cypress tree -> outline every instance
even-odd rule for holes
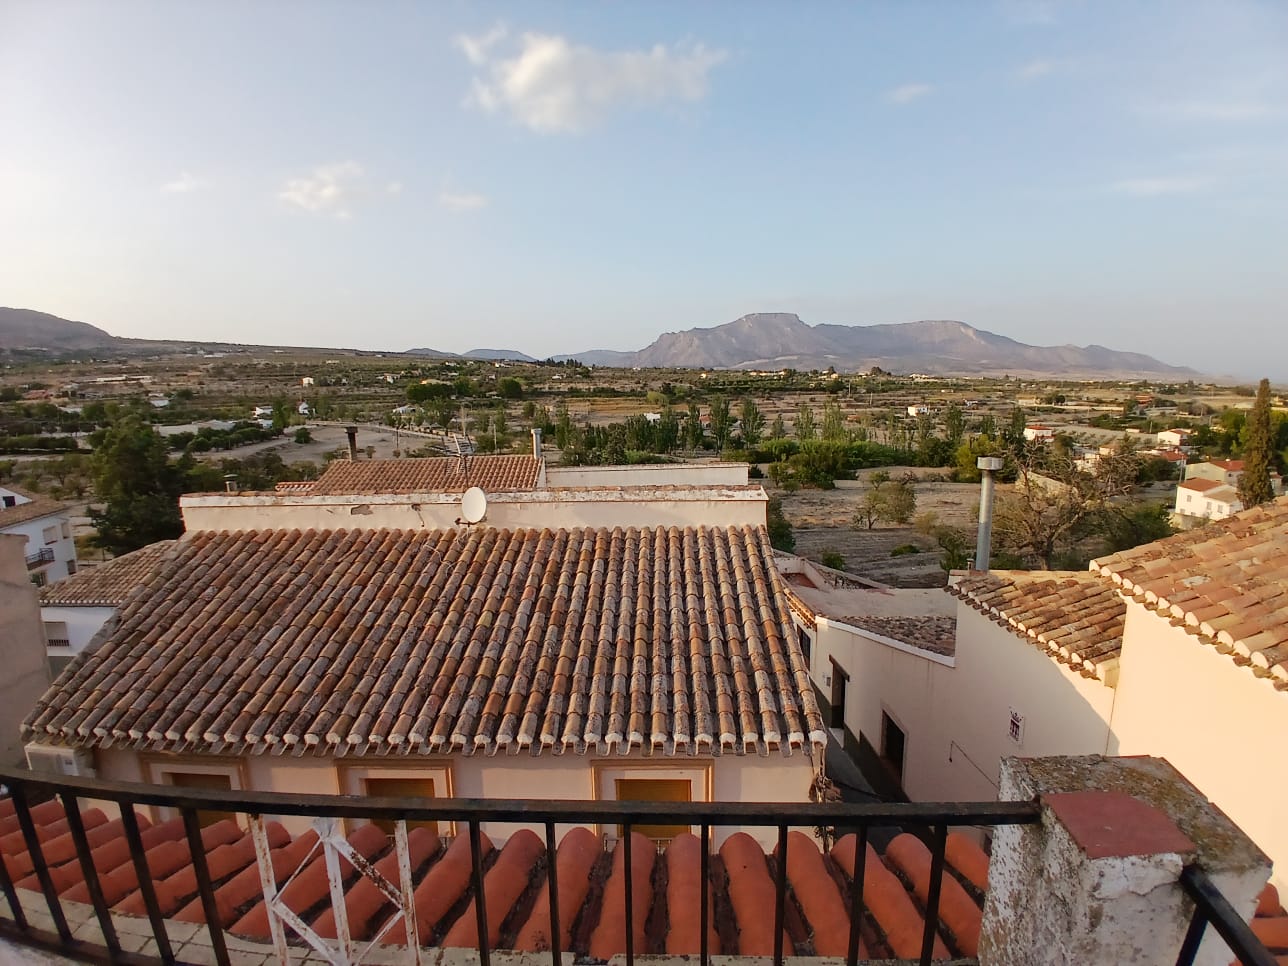
[[[1244,468],[1238,487],[1240,499],[1245,508],[1269,502],[1273,497],[1270,475],[1273,456],[1270,426],[1270,387],[1268,379],[1261,379],[1254,406],[1247,422],[1243,456]]]

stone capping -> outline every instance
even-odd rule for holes
[[[1042,796],[1041,801],[1066,828],[1073,840],[1087,857],[1093,859],[1166,853],[1189,854],[1195,851],[1195,845],[1166,814],[1139,799],[1119,791],[1089,789],[1083,791],[1059,793]]]

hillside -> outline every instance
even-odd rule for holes
[[[1140,353],[1116,351],[1099,345],[1032,346],[956,321],[925,321],[864,326],[806,323],[792,313],[755,313],[716,327],[665,333],[650,345],[634,354],[601,350],[580,353],[576,357],[586,363],[615,366],[728,368],[735,369],[823,369],[831,367],[844,371],[864,371],[876,366],[890,371],[941,374],[1002,373],[1101,378],[1156,376],[1185,379],[1197,374],[1194,370],[1170,365]]]
[[[121,341],[105,331],[86,323],[66,320],[50,314],[27,309],[0,307],[0,350],[42,349],[58,352],[114,347]]]

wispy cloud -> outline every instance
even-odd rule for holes
[[[1009,22],[1018,26],[1051,26],[1058,22],[1059,0],[1001,0],[999,5],[1003,18]]]
[[[900,105],[909,103],[933,93],[934,86],[926,83],[909,83],[889,90],[884,94],[884,98],[887,102]]]
[[[657,45],[645,50],[605,51],[573,43],[563,36],[531,32],[521,34],[508,57],[496,53],[510,34],[500,25],[482,35],[456,37],[456,44],[482,74],[474,78],[470,101],[489,113],[507,113],[521,124],[543,133],[584,131],[616,109],[641,107],[672,101],[699,101],[708,94],[708,73],[727,58],[726,52],[697,44]]]
[[[308,174],[289,179],[280,191],[278,197],[289,204],[309,212],[329,215],[343,219],[350,217],[355,203],[370,192],[363,167],[354,160],[321,165]]]
[[[454,211],[464,211],[481,209],[487,206],[489,202],[487,196],[477,193],[444,191],[439,196],[439,202],[442,207]]]
[[[170,194],[180,194],[191,193],[202,189],[207,186],[206,180],[193,175],[185,171],[172,180],[161,185],[160,192]]]
[[[1018,68],[1015,75],[1018,79],[1029,81],[1036,80],[1054,73],[1057,67],[1056,61],[1044,59],[1035,59]]]
[[[1180,194],[1190,194],[1200,191],[1209,186],[1210,178],[1187,176],[1163,176],[1120,180],[1111,184],[1111,190],[1121,194],[1138,197],[1151,197]]]

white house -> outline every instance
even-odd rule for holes
[[[1159,445],[1179,450],[1183,452],[1190,452],[1192,448],[1191,441],[1193,435],[1191,431],[1186,429],[1170,429],[1158,433],[1157,437]]]
[[[262,420],[266,418],[271,420],[274,414],[272,406],[266,406],[256,405],[253,409],[252,414],[252,418],[256,420]]]
[[[1288,880],[1288,787],[1265,779],[1267,739],[1288,733],[1288,497],[1209,525],[1095,561],[1088,572],[997,571],[956,575],[949,591],[957,598],[955,641],[947,648],[926,637],[896,636],[861,621],[818,619],[812,667],[824,715],[835,715],[824,675],[834,659],[848,673],[844,718],[859,723],[859,759],[879,776],[895,777],[913,800],[981,800],[996,796],[1002,757],[1094,754],[1159,756],[1173,763],[1275,860],[1275,883],[1283,890]]]
[[[26,539],[26,563],[32,582],[39,586],[45,586],[77,572],[77,559],[69,509],[65,504],[26,492],[10,485],[0,486],[0,532],[21,535]]]
[[[307,401],[300,401],[297,407],[298,414],[305,417],[312,415],[312,409]]]
[[[1203,521],[1225,519],[1243,508],[1235,486],[1208,478],[1196,477],[1187,479],[1178,484],[1175,500],[1174,513],[1178,525],[1182,527],[1193,526]]]
[[[907,415],[911,417],[916,417],[930,414],[930,408],[928,405],[920,404],[907,406]]]
[[[309,376],[305,376],[301,378],[301,387],[311,387],[315,385],[314,377]]]
[[[1054,428],[1045,425],[1037,424],[1028,424],[1024,429],[1023,433],[1025,441],[1036,442],[1044,442],[1054,439],[1055,432]]]
[[[40,592],[40,611],[51,674],[54,678],[79,654],[84,651],[134,589],[151,577],[166,551],[173,545],[175,541],[162,541],[96,566],[83,568],[73,576],[42,588]]]
[[[540,488],[543,465],[533,457],[459,459],[337,462],[308,490],[262,494],[207,494],[183,499],[187,529],[84,655],[65,669],[28,721],[25,736],[38,757],[57,749],[91,762],[99,777],[181,784],[197,773],[232,788],[353,794],[542,798],[807,801],[827,737],[764,524],[766,496],[760,486],[701,484]],[[462,521],[461,482],[489,490],[486,516],[476,525]]]

